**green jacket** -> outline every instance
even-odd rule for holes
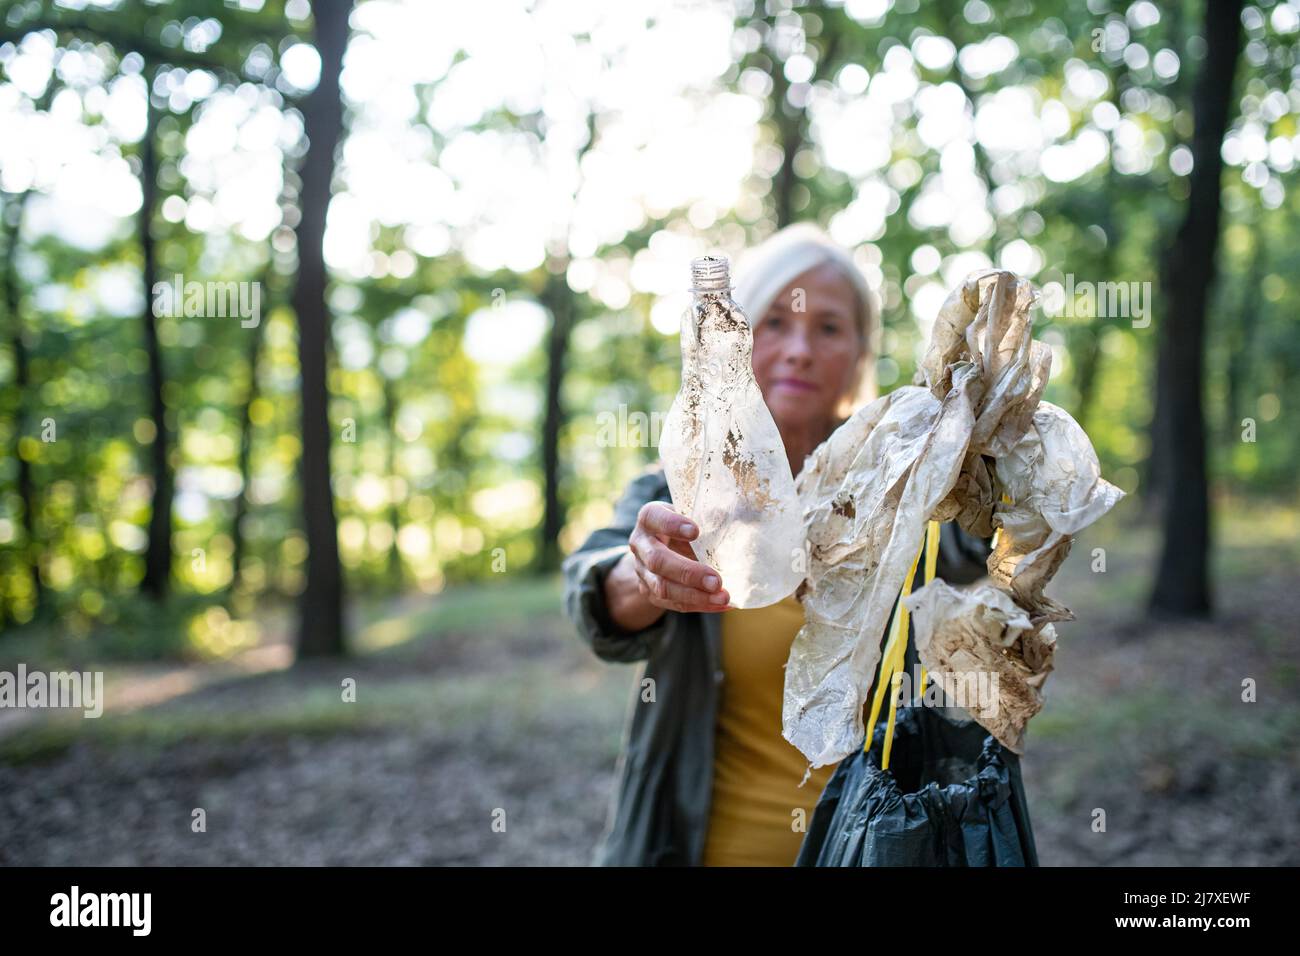
[[[593,860],[597,865],[630,866],[699,865],[702,858],[712,798],[715,720],[722,687],[720,614],[666,612],[656,624],[636,633],[621,632],[609,618],[604,599],[603,578],[626,551],[640,508],[648,501],[671,501],[663,467],[657,466],[634,479],[616,505],[610,525],[594,532],[563,564],[565,608],[579,633],[599,658],[612,663],[637,664],[616,773],[616,786],[601,844]],[[942,527],[938,576],[953,584],[974,581],[983,574],[988,545],[947,523]],[[908,642],[908,669],[912,668],[914,642]]]

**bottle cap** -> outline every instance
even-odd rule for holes
[[[697,291],[726,291],[731,289],[729,259],[721,256],[704,256],[692,260],[691,265],[692,287]]]

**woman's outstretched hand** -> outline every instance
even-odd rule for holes
[[[636,525],[629,539],[630,553],[612,568],[605,581],[607,607],[614,622],[624,630],[634,632],[650,626],[668,610],[687,612],[716,612],[728,609],[729,597],[716,571],[695,559],[689,543],[700,532],[690,521],[662,502],[649,502],[640,509]]]

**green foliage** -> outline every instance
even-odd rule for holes
[[[376,222],[370,236],[376,263],[371,275],[333,275],[330,293],[335,351],[330,379],[335,507],[349,592],[438,594],[448,586],[522,572],[538,558],[545,483],[542,430],[550,359],[546,332],[517,361],[485,361],[474,341],[511,339],[516,307],[572,311],[562,380],[558,486],[566,512],[562,550],[604,521],[621,486],[658,455],[650,441],[600,444],[601,416],[664,413],[677,387],[678,341],[650,321],[658,298],[634,281],[622,307],[571,275],[577,259],[616,264],[629,275],[659,238],[686,234],[719,249],[756,244],[786,216],[830,225],[873,189],[886,198],[886,214],[854,249],[881,299],[879,371],[885,390],[909,381],[924,334],[916,305],[973,253],[998,262],[1017,242],[1033,247],[1035,279],[1152,282],[1154,323],[1138,328],[1127,316],[1042,316],[1035,333],[1055,347],[1057,368],[1047,394],[1085,423],[1111,480],[1142,494],[1161,296],[1158,263],[1181,216],[1187,176],[1170,169],[1174,151],[1191,141],[1190,79],[1198,63],[1200,4],[1162,4],[1154,23],[1136,5],[893,1],[870,20],[864,6],[811,4],[769,15],[764,4],[738,4],[731,64],[706,93],[761,98],[754,166],[733,209],[648,209],[578,255],[562,239],[534,269],[481,273],[458,247],[425,255],[403,227]],[[187,154],[207,104],[166,84],[196,72],[290,117],[302,92],[287,84],[279,56],[311,34],[295,5],[269,0],[254,11],[191,0],[73,11],[52,3],[8,4],[0,21],[0,93],[35,110],[9,71],[19,44],[35,30],[100,71],[56,71],[52,83],[72,91],[100,153],[140,167],[140,142],[113,139],[102,95],[116,80],[143,73],[158,91],[158,209],[152,225],[160,274],[263,283],[263,321],[253,330],[230,318],[159,317],[177,489],[173,574],[181,599],[149,614],[129,597],[141,578],[150,500],[149,372],[141,321],[140,243],[129,217],[91,249],[30,224],[45,184],[33,185],[25,213],[18,193],[4,193],[3,250],[10,248],[18,313],[0,305],[0,627],[26,625],[124,657],[218,652],[240,640],[195,642],[193,621],[236,601],[230,622],[254,618],[257,602],[291,599],[304,585],[306,542],[300,529],[298,359],[292,302],[296,167],[307,144],[283,143],[282,221],[264,241],[204,224],[186,211],[213,199]],[[1249,13],[1233,130],[1253,159],[1229,163],[1223,180],[1223,238],[1208,337],[1206,406],[1212,471],[1219,494],[1294,496],[1300,437],[1286,415],[1300,403],[1300,344],[1292,319],[1300,305],[1294,173],[1296,33],[1276,28],[1268,2]],[[932,145],[918,101],[932,91],[959,98],[967,121],[1003,95],[1027,96],[1063,142],[1101,135],[1109,157],[1076,176],[1051,178],[997,148],[1019,131],[999,128],[971,139],[971,167],[986,197],[987,228],[973,237],[913,214],[954,158]],[[888,162],[859,177],[830,164],[817,110],[865,75],[874,84],[900,55],[916,61],[917,93],[894,104],[885,127],[857,131],[864,143],[886,143]],[[466,133],[492,133],[540,154],[553,118],[506,103],[489,106]],[[428,119],[443,92],[441,79],[413,88],[409,124],[435,166],[454,139]],[[593,141],[573,144],[577,170],[613,119],[592,90],[581,103]],[[965,52],[1001,36],[1017,54],[989,73],[962,67]],[[36,541],[28,541],[18,459],[31,464]],[[918,39],[947,38],[953,56],[917,59]],[[28,388],[15,387],[18,328],[26,345]],[[1106,88],[1098,102],[1077,94],[1080,71]],[[944,264],[937,272],[913,265],[922,247]],[[1161,51],[1177,54],[1175,72],[1152,65]],[[29,564],[38,559],[43,602],[39,610]],[[58,440],[42,440],[45,421],[54,422]]]

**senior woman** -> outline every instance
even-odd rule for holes
[[[639,664],[617,768],[617,788],[596,860],[604,865],[790,866],[794,862],[819,794],[836,767],[818,767],[801,787],[808,761],[782,735],[784,666],[803,619],[802,605],[793,595],[770,607],[742,610],[730,607],[726,584],[712,568],[697,562],[688,542],[699,532],[673,508],[661,466],[635,478],[615,507],[612,524],[593,533],[564,563],[566,609],[583,637],[601,660]],[[783,440],[792,473],[798,476],[805,458],[859,405],[875,397],[873,338],[877,327],[870,289],[850,255],[813,225],[799,224],[778,232],[740,261],[734,297],[753,325],[753,373]],[[952,583],[969,583],[983,574],[987,545],[946,524],[942,531],[938,576]]]

